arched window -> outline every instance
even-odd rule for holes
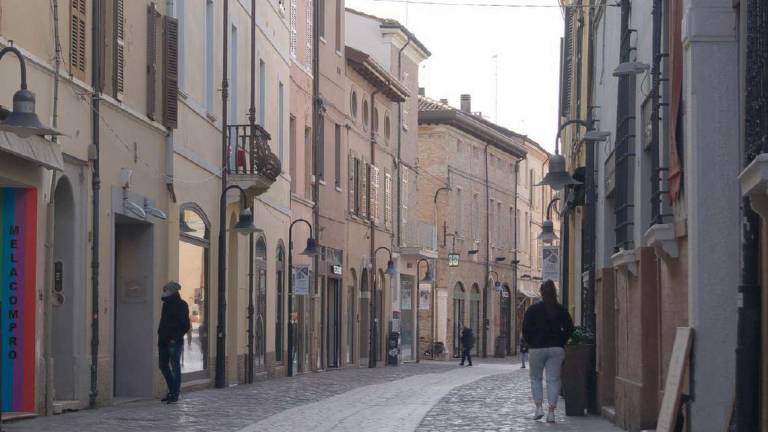
[[[267,294],[267,272],[266,268],[267,250],[266,240],[263,236],[259,236],[255,243],[254,249],[254,276],[256,279],[255,287],[256,286],[254,303],[255,307],[254,314],[254,327],[253,331],[254,339],[254,368],[261,371],[266,365],[266,316]]]
[[[283,359],[284,335],[285,321],[285,288],[284,284],[285,276],[285,264],[284,249],[281,241],[277,248],[276,259],[276,299],[275,342],[275,360],[280,363]]]
[[[363,127],[366,128],[368,127],[369,117],[369,111],[368,102],[367,100],[363,100],[362,113],[363,118],[362,119],[363,123]]]
[[[384,132],[385,138],[388,142],[391,136],[391,123],[390,118],[388,112],[386,115],[385,113],[384,128]]]
[[[379,112],[378,110],[375,106],[373,109],[373,131],[378,133],[379,129]]]
[[[352,90],[351,95],[350,106],[350,110],[351,114],[354,119],[357,119],[357,111],[358,105],[357,94],[355,90]]]
[[[209,273],[210,223],[200,207],[192,203],[182,204],[180,209],[179,230],[179,257],[178,280],[181,286],[180,295],[188,304],[190,316],[191,328],[186,337],[183,355],[182,373],[200,375],[199,378],[205,378],[208,360],[210,327],[208,310],[209,284]]]

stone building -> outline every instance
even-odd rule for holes
[[[444,354],[457,356],[460,350],[459,335],[463,326],[474,329],[477,341],[475,349],[478,355],[508,355],[514,351],[514,335],[519,330],[514,327],[516,309],[512,307],[516,285],[515,264],[516,199],[517,184],[508,180],[514,178],[518,163],[526,157],[524,137],[490,122],[471,111],[471,97],[463,94],[461,110],[425,97],[420,97],[419,110],[418,176],[417,218],[424,223],[433,223],[437,226],[438,256],[434,270],[436,281],[429,310],[420,314],[420,352],[435,352],[435,344],[442,344]],[[458,265],[449,262],[449,254],[458,254]]]

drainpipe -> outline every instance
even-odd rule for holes
[[[371,217],[369,208],[368,215],[370,222],[370,261],[372,265],[372,277],[374,282],[371,291],[371,298],[370,305],[371,309],[370,318],[370,323],[371,335],[370,340],[369,367],[376,367],[379,340],[378,335],[380,322],[376,323],[376,316],[377,298],[376,294],[378,283],[379,285],[377,270],[373,264],[376,262],[375,252],[376,248],[375,243],[375,225]],[[375,133],[374,128],[375,96],[380,92],[377,89],[370,94],[371,103],[370,108],[370,141],[371,165],[375,167]],[[369,191],[366,195],[370,203],[370,191],[371,189],[370,178],[368,178],[366,183]],[[381,305],[382,315],[384,310],[383,305]],[[378,318],[383,321],[384,316]],[[382,294],[382,302],[384,296]],[[367,203],[362,204],[367,206]]]
[[[312,30],[312,145],[311,152],[313,175],[312,196],[314,204],[312,209],[313,219],[313,224],[315,228],[317,241],[321,243],[322,228],[320,224],[320,205],[319,172],[317,164],[317,156],[322,137],[317,133],[320,122],[324,121],[321,116],[322,101],[319,93],[320,77],[319,35],[319,1],[313,1]],[[324,332],[323,324],[325,312],[321,306],[320,321],[320,350],[321,370],[325,363],[324,346],[323,342]],[[316,291],[319,286],[320,253],[313,258],[314,273],[312,278]]]
[[[514,234],[513,239],[514,256],[513,261],[513,289],[514,293],[513,298],[513,303],[515,329],[514,342],[514,354],[517,354],[517,349],[520,331],[517,326],[518,320],[517,294],[518,290],[518,267],[519,263],[518,254],[518,228],[519,224],[518,217],[518,180],[519,165],[522,159],[517,159],[515,162],[515,186],[513,218],[514,224],[513,230]],[[525,144],[525,137],[524,139],[524,146]]]
[[[103,3],[95,0],[92,4],[93,23],[92,28],[92,40],[101,42],[92,44],[92,83],[93,87],[92,100],[92,137],[93,143],[89,150],[89,158],[92,164],[92,216],[91,271],[92,269],[91,348],[90,386],[89,403],[90,408],[95,408],[98,394],[98,381],[99,317],[99,259],[100,229],[100,181],[99,158],[100,136],[100,95],[102,91],[101,62],[102,35],[101,22],[99,18],[102,14]]]
[[[483,335],[482,356],[483,358],[487,357],[487,341],[488,325],[486,322],[487,318],[488,300],[488,291],[490,288],[489,282],[490,274],[490,204],[490,198],[488,152],[489,145],[485,144],[485,155],[484,159],[485,167],[486,216],[486,244],[485,287],[483,295],[483,315],[484,319],[483,326]]]
[[[401,171],[401,157],[403,113],[402,106],[403,102],[398,102],[398,132],[397,155],[396,165],[397,173],[397,178],[400,183],[397,188],[397,243],[398,247],[402,245],[402,237],[401,233],[402,227],[402,219],[401,215],[402,197],[401,184],[402,186]],[[406,43],[398,50],[398,80],[402,81],[402,54],[411,42],[411,34],[406,34],[407,38]]]
[[[248,383],[254,383],[254,361],[255,349],[254,345],[255,321],[254,290],[254,234],[250,232],[248,241],[249,245],[248,286],[247,333],[248,337],[247,347],[248,351],[247,356],[246,374]],[[256,47],[256,24],[255,20],[256,14],[256,0],[251,0],[251,26],[250,81],[250,104],[248,116],[251,136],[251,141],[250,146],[254,145],[255,120],[256,112],[255,108],[256,78]],[[253,200],[248,200],[251,207],[252,214],[255,214]],[[289,265],[289,273],[288,277],[292,278],[292,270]],[[289,327],[289,336],[292,330]],[[289,309],[289,317],[291,312]]]

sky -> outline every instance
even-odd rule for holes
[[[428,97],[435,99],[447,99],[452,106],[460,107],[460,95],[466,93],[472,95],[472,111],[481,112],[484,117],[516,132],[527,135],[548,150],[553,152],[557,123],[560,42],[563,31],[563,15],[560,7],[492,7],[431,5],[375,0],[347,0],[345,6],[383,18],[393,18],[406,25],[431,52],[432,56],[422,64],[419,80]],[[554,6],[558,0],[437,0],[443,2]]]

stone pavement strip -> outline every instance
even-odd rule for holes
[[[535,422],[526,418],[530,414],[529,389],[526,373],[507,363],[476,364],[474,368],[459,368],[453,363],[427,362],[379,369],[355,368],[329,372],[305,374],[294,378],[282,378],[221,390],[206,390],[189,393],[180,403],[168,406],[156,401],[143,401],[116,406],[40,418],[3,425],[7,432],[75,432],[224,431],[228,432],[285,431],[358,431],[362,432],[395,431],[525,431],[548,430],[610,432],[619,430],[596,418],[578,419],[559,417],[556,426]]]

